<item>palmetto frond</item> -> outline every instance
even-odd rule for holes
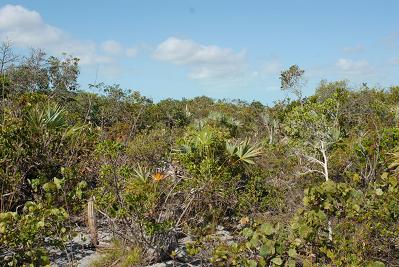
[[[65,111],[60,106],[56,105],[49,105],[45,111],[45,120],[44,120],[47,127],[50,128],[56,129],[65,127],[67,124],[66,117],[65,119],[64,113]]]
[[[251,144],[249,143],[249,139],[247,139],[241,143],[238,147],[236,154],[239,157],[240,161],[250,164],[254,164],[253,160],[261,155],[262,155],[262,147],[258,144]]]
[[[226,123],[227,121],[227,124],[231,125],[231,126],[239,128],[242,127],[243,123],[242,125],[242,122],[234,118],[230,117],[228,117]]]
[[[207,119],[196,119],[193,124],[195,128],[195,129],[200,130],[202,130],[205,126],[207,122]]]
[[[75,137],[79,136],[80,133],[84,131],[88,127],[85,125],[81,125],[79,126],[72,126],[68,128],[64,134],[64,137],[68,138],[71,137]]]
[[[233,157],[235,154],[237,150],[237,145],[233,143],[230,143],[228,140],[226,143],[226,151],[228,152],[229,156]]]
[[[37,106],[33,108],[28,112],[27,117],[29,124],[30,129],[36,131],[45,130],[43,129],[50,130],[55,130],[67,127],[67,122],[65,116],[64,111],[61,107],[56,104],[51,104],[53,105],[48,105],[45,109],[41,109]]]
[[[226,142],[226,150],[230,156],[235,156],[238,158],[237,160],[247,164],[254,164],[254,159],[262,155],[263,154],[263,150],[260,144],[251,144],[249,139],[245,139],[245,140],[237,144],[235,144],[230,142]]]
[[[223,113],[219,112],[210,112],[208,116],[208,119],[219,123],[230,127],[236,127],[238,128],[242,126],[242,123],[238,120],[235,118],[228,116]]]
[[[137,166],[137,167],[133,169],[134,171],[134,178],[138,179],[143,182],[147,182],[149,178],[151,175],[151,173],[149,169],[140,165]]]
[[[208,118],[208,119],[219,122],[223,122],[226,120],[226,116],[223,113],[219,112],[213,111],[209,113]]]
[[[212,144],[213,136],[212,132],[206,129],[202,129],[195,137],[195,144],[199,149],[203,148]]]

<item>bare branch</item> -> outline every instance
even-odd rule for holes
[[[11,41],[4,41],[0,46],[0,74],[3,75],[4,73],[12,64],[14,62],[18,59],[18,56],[14,54],[13,49],[13,47]]]

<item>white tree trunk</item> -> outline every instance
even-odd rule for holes
[[[328,158],[327,156],[324,142],[322,140],[321,145],[321,152],[323,156],[323,167],[325,179],[327,181],[329,181],[328,162]],[[328,238],[331,243],[332,241],[332,237],[333,233],[331,220],[329,217],[328,222]]]
[[[331,243],[332,241],[332,237],[333,233],[331,224],[331,220],[329,218],[328,221],[328,238]]]
[[[327,157],[325,145],[323,141],[321,143],[321,148],[320,150],[322,154],[323,158],[323,169],[326,182],[327,181],[329,180],[328,163],[328,157]]]

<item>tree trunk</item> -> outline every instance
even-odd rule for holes
[[[331,243],[332,241],[332,237],[333,233],[331,223],[331,219],[328,219],[328,238]]]
[[[96,218],[94,208],[94,197],[90,197],[88,201],[87,217],[88,223],[89,232],[91,237],[91,243],[95,246],[97,246],[99,242],[98,241],[97,227],[96,222]]]

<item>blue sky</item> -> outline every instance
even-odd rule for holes
[[[306,71],[307,84],[304,93],[311,94],[321,79],[333,80],[348,79],[355,86],[363,82],[383,87],[399,85],[399,1],[231,1],[206,1],[152,1],[71,1],[0,1],[0,40],[10,39],[17,48],[41,47],[53,55],[60,55],[63,51],[81,57],[81,87],[87,89],[87,84],[95,81],[110,84],[119,83],[122,87],[138,90],[143,94],[157,100],[169,97],[180,99],[203,95],[218,98],[253,100],[270,103],[285,96],[279,89],[279,72],[293,64],[297,64]]]

